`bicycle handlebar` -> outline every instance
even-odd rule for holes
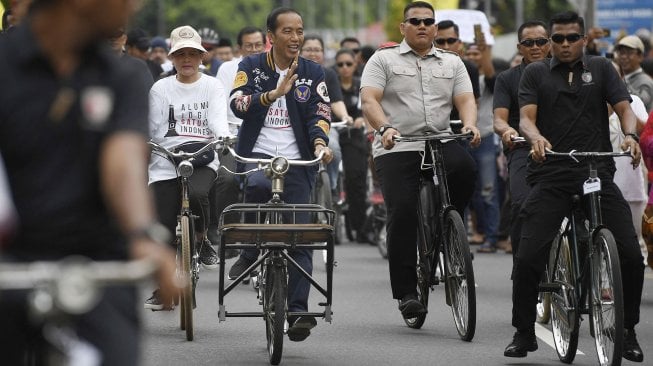
[[[311,166],[319,164],[324,157],[325,151],[321,151],[315,159],[311,160],[296,160],[288,159],[282,156],[277,156],[270,158],[249,158],[241,156],[233,149],[233,147],[228,145],[227,148],[229,152],[234,158],[238,162],[249,164],[257,164],[257,167],[243,172],[234,172],[223,166],[220,167],[232,174],[239,175],[246,175],[263,169],[271,164],[281,158],[287,162],[288,166]]]
[[[440,135],[420,135],[392,136],[393,140],[399,142],[406,142],[429,141],[456,140],[470,139],[473,138],[473,133],[469,132],[469,133],[458,134]]]
[[[234,144],[238,139],[234,136],[221,136],[216,139],[208,143],[198,151],[190,153],[181,151],[179,152],[173,152],[153,141],[148,141],[148,145],[152,148],[153,152],[158,152],[162,154],[171,161],[180,160],[188,160],[198,156],[212,149],[218,150]]]
[[[0,266],[0,290],[28,290],[32,289],[39,292],[40,299],[38,304],[35,295],[33,305],[39,313],[45,314],[55,308],[69,314],[81,314],[90,310],[99,301],[99,289],[106,286],[135,283],[145,279],[152,275],[156,269],[156,263],[147,259],[127,261],[106,261],[96,262],[80,256],[66,257],[59,261],[40,261],[25,263],[9,263],[3,262]]]
[[[574,150],[565,153],[561,152],[556,152],[547,148],[544,155],[551,156],[568,157],[576,161],[578,160],[574,157],[596,157],[600,158],[607,157],[632,157],[630,153],[630,149],[620,152],[581,152]]]

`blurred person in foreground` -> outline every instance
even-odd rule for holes
[[[57,260],[72,255],[82,255],[94,260],[126,260],[130,258],[149,258],[159,266],[158,279],[168,304],[174,293],[175,254],[163,244],[168,234],[158,225],[146,181],[149,152],[147,145],[147,86],[139,72],[128,68],[109,49],[105,40],[136,11],[135,2],[119,0],[34,0],[28,18],[7,37],[0,38],[0,101],[0,153],[5,161],[9,184],[19,221],[15,239],[2,248],[3,261]],[[106,365],[136,365],[139,359],[140,326],[136,308],[137,290],[132,286],[116,286],[105,290],[97,306],[85,314],[72,316],[76,338],[98,356],[97,362]],[[43,357],[45,342],[41,331],[29,321],[24,291],[4,291],[0,300],[0,343],[3,347],[2,362],[7,365],[20,365],[25,359],[26,350],[33,350],[36,357]]]

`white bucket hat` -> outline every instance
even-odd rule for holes
[[[172,54],[180,49],[185,48],[193,48],[199,50],[203,52],[207,52],[205,48],[201,44],[201,38],[196,30],[190,26],[186,25],[174,29],[171,33],[170,39],[171,43],[171,47],[168,55],[172,55]]]

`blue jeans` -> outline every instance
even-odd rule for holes
[[[485,234],[485,241],[493,245],[497,243],[497,235],[500,217],[500,207],[497,189],[497,183],[498,175],[496,162],[497,154],[497,147],[494,142],[493,135],[483,136],[480,146],[476,148],[470,148],[469,151],[477,165],[478,173],[475,189],[471,204],[476,212],[477,222],[477,230]]]
[[[284,193],[281,197],[284,202],[295,204],[309,203],[312,183],[315,179],[315,173],[309,173],[309,168],[291,166],[284,180]],[[289,266],[288,297],[288,311],[307,311],[310,286],[310,282],[293,266]],[[247,183],[244,190],[245,196],[245,202],[254,203],[264,203],[269,201],[272,196],[271,189],[271,182],[265,175],[263,171],[259,171],[248,176]],[[312,256],[314,251],[305,249],[288,250],[289,255],[310,275],[313,269]],[[253,261],[257,259],[259,253],[257,249],[246,249],[241,251],[241,257]],[[309,213],[296,214],[296,223],[309,223]],[[269,158],[268,155],[253,153],[252,158]],[[245,170],[256,168],[256,164],[249,164],[245,166]]]
[[[333,158],[331,162],[327,165],[327,172],[329,177],[332,193],[335,192],[338,182],[339,166],[342,159],[342,154],[340,145],[339,140],[339,132],[334,128],[332,128],[329,133],[329,142],[328,147],[332,150],[333,154]]]

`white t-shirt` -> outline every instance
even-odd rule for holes
[[[201,73],[199,78],[196,82],[188,84],[177,81],[175,75],[167,77],[156,82],[151,88],[149,98],[149,121],[150,139],[168,149],[173,148],[183,143],[192,142],[208,142],[217,137],[229,135],[227,120],[227,107],[224,88],[220,82],[213,77]],[[149,184],[157,181],[173,179],[177,177],[175,166],[165,158],[153,154],[149,167]],[[168,123],[169,105],[173,105],[176,123],[175,128],[176,136],[164,137],[168,132]],[[208,166],[217,171],[219,164],[217,157]]]
[[[626,201],[633,202],[647,201],[648,199],[642,168],[642,163],[639,168],[633,169],[629,158],[618,157],[620,158],[614,158],[616,167],[614,182],[620,189]],[[622,151],[620,147],[625,137],[622,131],[619,119],[615,112],[609,117],[610,133],[610,137],[613,151],[618,152]],[[631,108],[638,119],[647,120],[648,116],[645,106],[640,98],[631,94]]]
[[[279,154],[290,159],[302,159],[291,124],[286,103],[285,95],[276,100],[270,106],[257,140],[253,148],[253,152],[262,153],[272,156]],[[280,75],[278,85],[279,85],[287,73],[287,70],[281,70],[276,66],[276,70]]]
[[[235,58],[222,64],[218,70],[216,77],[222,84],[224,88],[228,106],[229,106],[229,101],[230,95],[238,69],[238,65],[242,59],[241,57]],[[229,124],[229,130],[232,135],[237,135],[238,129],[243,120],[235,116],[232,110],[228,107],[227,110],[227,117]]]

